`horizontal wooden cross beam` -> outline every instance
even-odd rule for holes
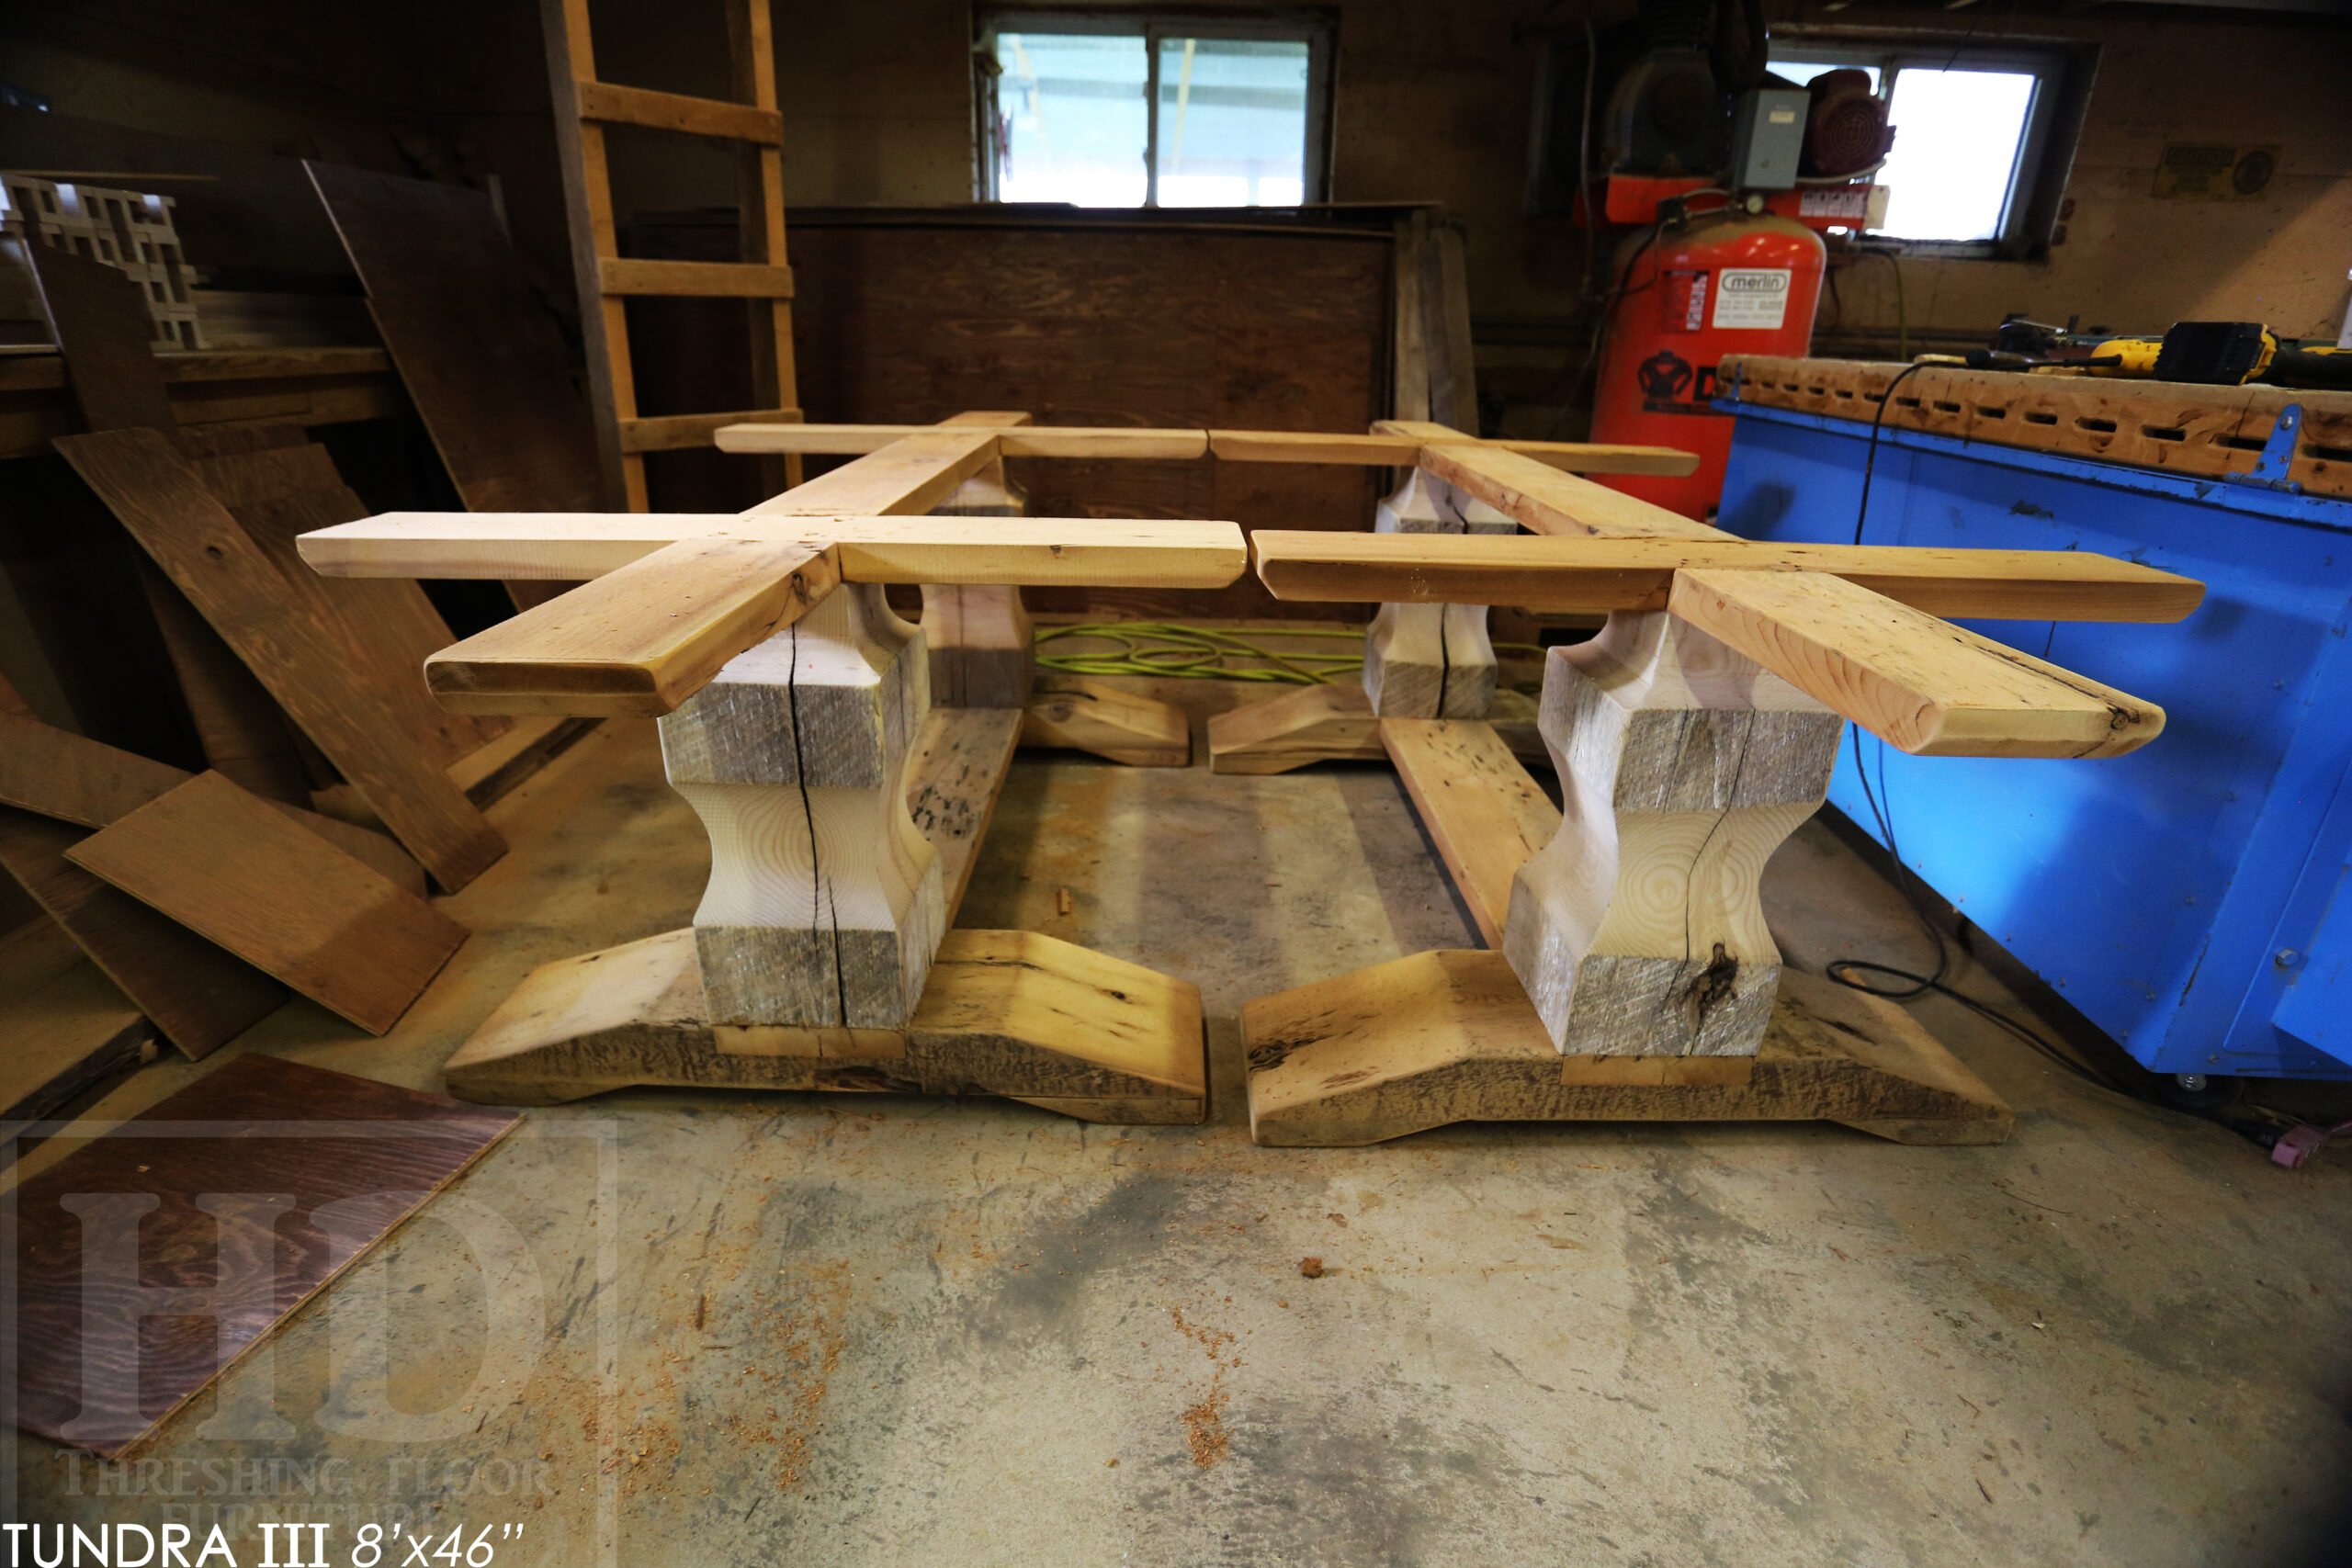
[[[741,514],[534,513],[390,513],[306,535],[299,543],[306,562],[327,575],[590,580],[427,660],[426,682],[444,708],[459,712],[652,716],[673,712],[733,659],[800,619],[842,583],[1026,584],[1082,583],[1150,587],[1224,587],[1247,570],[1247,547],[1232,523],[923,517],[998,456],[998,437],[987,427],[926,427]]]
[[[1486,441],[1443,426],[1385,421],[1365,434],[1204,429],[962,424],[957,429],[994,438],[1001,457],[1105,459],[1194,459],[1212,457],[1224,461],[1417,467],[1430,446],[1463,446],[1515,456],[1549,468],[1580,472],[1682,476],[1696,470],[1698,455],[1670,447],[1520,440]],[[859,423],[741,423],[720,426],[713,436],[720,450],[740,453],[855,454],[873,452],[936,430],[936,426]]]
[[[1278,599],[1511,604],[1615,612],[1670,611],[1826,706],[1905,750],[1924,755],[2102,757],[2135,750],[2162,730],[2161,708],[1938,619],[1935,613],[1988,618],[2179,621],[2202,601],[2201,583],[2124,561],[2077,552],[1977,551],[1746,542],[1709,529],[1709,538],[1367,536],[1261,531],[1251,536],[1261,578]]]
[[[1553,612],[1667,609],[1676,573],[1696,570],[1816,572],[1838,576],[1934,615],[1990,619],[2176,622],[2195,610],[2204,595],[2200,581],[2091,552],[1764,543],[1721,536],[1707,539],[1614,536],[1581,538],[1257,530],[1250,536],[1257,573],[1278,600],[1504,604]]]

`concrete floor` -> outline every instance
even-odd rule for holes
[[[193,1408],[130,1467],[19,1439],[14,1519],[221,1523],[256,1562],[255,1517],[325,1519],[337,1563],[363,1522],[492,1535],[500,1564],[958,1563],[2257,1564],[2343,1562],[2346,1479],[2352,1155],[2285,1173],[2226,1132],[2080,1085],[1956,1006],[1929,1000],[1918,1015],[2018,1111],[2016,1139],[2002,1148],[1905,1148],[1833,1125],[1477,1125],[1359,1150],[1261,1150],[1247,1141],[1236,1018],[1245,998],[1424,949],[1477,943],[1393,775],[1363,764],[1253,780],[1024,754],[1005,793],[962,922],[1036,929],[1187,976],[1205,994],[1216,1104],[1207,1127],[1109,1129],[1004,1101],[643,1091],[544,1111],[223,1384],[223,1400],[273,1400],[291,1435],[254,1438]],[[235,1046],[430,1088],[438,1064],[535,964],[685,924],[705,875],[699,829],[662,781],[650,724],[612,723],[493,812],[514,852],[448,906],[477,935],[394,1035],[376,1042],[298,1000]],[[1920,953],[1895,894],[1816,824],[1784,848],[1767,879],[1774,926],[1793,964]],[[95,1110],[110,1116],[152,1101],[203,1070],[177,1062],[144,1072]],[[383,1347],[390,1380],[370,1387],[368,1348]],[[1959,983],[1999,1000],[1993,977],[1971,968]]]

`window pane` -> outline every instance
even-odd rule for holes
[[[1997,237],[2031,107],[2037,78],[2028,73],[1938,70],[1905,67],[1895,73],[1890,118],[1897,130],[1892,153],[1876,180],[1891,188],[1883,232],[1896,238],[1928,241],[1982,241]]]
[[[1146,47],[1140,36],[998,34],[999,107],[1005,119],[1004,159],[997,191],[1002,200],[1067,202],[1083,206],[1141,206],[1146,197],[1148,120]]]
[[[1162,38],[1159,41],[1158,202],[1168,207],[1295,205],[1305,199],[1308,48],[1305,41]]]
[[[1871,93],[1876,94],[1882,91],[1881,72],[1876,66],[1850,65],[1815,62],[1786,61],[1775,58],[1770,61],[1770,68],[1772,73],[1800,86],[1808,86],[1815,78],[1830,71],[1844,69],[1861,69],[1868,74]]]

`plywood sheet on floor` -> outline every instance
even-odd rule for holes
[[[168,1416],[365,1250],[464,1170],[514,1123],[514,1113],[467,1105],[253,1054],[232,1060],[114,1134],[85,1143],[16,1191],[16,1419],[27,1430],[102,1454],[119,1453]]]

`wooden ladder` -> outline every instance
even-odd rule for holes
[[[649,510],[644,453],[707,445],[718,427],[748,420],[798,422],[791,318],[792,276],[786,262],[781,164],[782,135],[768,0],[726,0],[734,89],[741,101],[718,101],[597,81],[586,0],[542,0],[551,86],[605,491],[635,513]],[[632,259],[619,256],[605,143],[605,125],[633,125],[739,142],[741,175],[741,262],[726,263]],[[626,302],[631,296],[741,298],[749,309],[753,394],[772,406],[752,411],[639,418],[627,328]]]

